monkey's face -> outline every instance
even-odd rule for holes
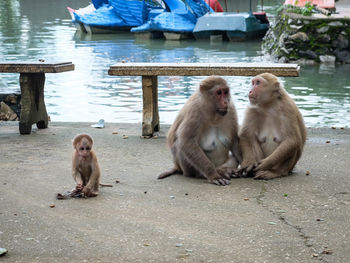
[[[216,112],[222,116],[224,116],[227,114],[228,106],[230,101],[230,97],[229,88],[225,86],[217,86],[219,87],[215,87],[213,97],[216,99],[214,99],[216,108]]]
[[[79,157],[81,157],[83,159],[88,159],[90,157],[91,151],[91,147],[90,143],[86,140],[83,139],[80,143],[77,144],[76,149],[78,151]]]

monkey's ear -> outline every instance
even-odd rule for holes
[[[282,97],[281,86],[279,82],[278,81],[275,83],[274,84],[275,91],[274,91],[276,95],[276,98],[281,99]]]
[[[206,86],[202,84],[201,83],[199,89],[201,93],[204,93],[206,90]]]

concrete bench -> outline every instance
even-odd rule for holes
[[[142,135],[147,137],[153,135],[154,131],[159,131],[158,93],[158,76],[208,76],[212,75],[231,76],[253,76],[267,72],[271,73],[277,76],[281,76],[285,77],[290,76],[294,77],[299,76],[300,67],[296,64],[283,64],[261,63],[119,63],[111,66],[108,72],[109,75],[118,76],[142,76],[143,106]]]
[[[21,109],[19,125],[19,130],[21,134],[30,134],[32,129],[32,124],[36,123],[36,124],[39,129],[43,129],[48,127],[48,117],[44,100],[44,93],[45,73],[59,73],[74,70],[74,64],[71,62],[56,63],[40,62],[0,62],[0,73],[20,73],[19,82],[20,80],[21,98]]]

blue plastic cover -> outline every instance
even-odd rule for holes
[[[204,15],[209,12],[214,12],[214,11],[205,1],[201,0],[186,0],[187,3],[190,7],[192,11],[195,15],[196,17],[200,17]]]
[[[146,23],[138,27],[131,28],[131,32],[141,32],[158,31],[175,32],[179,33],[184,32],[192,32],[195,26],[197,20],[195,15],[187,9],[186,5],[180,0],[163,0],[167,6],[172,12],[169,12],[165,10],[158,15],[154,17],[149,19]]]
[[[169,12],[163,12],[154,18],[150,20],[145,24],[141,26],[132,28],[130,32],[142,32],[155,31],[176,32],[180,33],[183,32],[192,32],[195,26],[196,20],[194,15],[185,14]]]
[[[97,9],[105,4],[108,4],[108,0],[92,0],[92,4],[94,5],[95,9]]]
[[[147,5],[146,7],[145,1],[135,0],[109,0],[111,6],[113,6],[115,11],[124,21],[127,25],[132,26],[136,26],[141,25],[147,20],[148,12]]]
[[[119,17],[112,6],[104,5],[91,13],[80,16],[74,12],[75,20],[78,22],[91,26],[95,26],[114,27],[123,27],[127,26],[127,25],[121,17]]]

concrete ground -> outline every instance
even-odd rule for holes
[[[89,123],[50,123],[48,129],[40,130],[34,129],[31,135],[19,135],[17,123],[0,122],[0,247],[5,247],[9,252],[0,258],[1,262],[265,262],[273,263],[288,262],[350,262],[350,129],[308,129],[308,138],[304,153],[293,175],[268,181],[261,181],[248,178],[232,180],[230,186],[217,186],[200,179],[187,178],[177,175],[161,180],[156,179],[158,174],[172,166],[171,157],[165,141],[166,127],[162,127],[158,138],[146,139],[140,138],[141,124],[107,124],[105,129],[91,128]],[[71,140],[77,134],[84,132],[91,134],[95,141],[95,149],[101,166],[103,183],[112,184],[114,187],[102,187],[99,197],[86,199],[55,200],[56,193],[72,189],[75,185],[71,175]]]

